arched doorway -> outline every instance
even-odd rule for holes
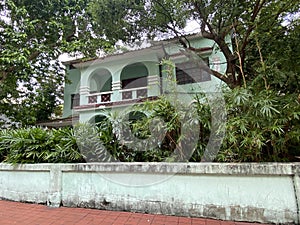
[[[128,65],[127,66],[123,68],[120,78],[121,78],[121,82],[122,88],[124,91],[122,91],[122,98],[123,100],[128,99],[132,99],[136,98],[147,97],[147,87],[148,83],[147,78],[149,74],[147,67],[142,63],[136,63]]]
[[[89,85],[90,89],[90,94],[95,94],[90,96],[89,97],[89,103],[97,103],[98,101],[98,96],[100,96],[100,101],[103,102],[107,102],[111,101],[112,81],[112,76],[110,72],[106,69],[98,69],[92,73],[90,77]]]
[[[98,128],[101,123],[102,122],[107,120],[107,117],[105,115],[99,114],[101,115],[96,115],[92,117],[89,121],[90,124],[94,124],[98,126]]]

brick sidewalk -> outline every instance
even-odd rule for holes
[[[98,210],[94,209],[72,208],[60,207],[62,208],[52,208],[42,205],[13,202],[0,200],[0,224],[3,225],[17,224],[28,225],[48,225],[52,224],[61,225],[73,224],[80,225],[90,225],[94,224],[109,225],[150,225],[148,224],[157,225],[163,224],[174,225],[178,224],[187,225],[248,225],[253,225],[256,223],[245,223],[239,222],[221,221],[209,219],[197,218],[190,218],[170,216],[135,213],[122,212]]]

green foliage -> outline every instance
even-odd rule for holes
[[[282,93],[299,93],[300,87],[300,78],[299,80],[300,66],[297,62],[300,60],[300,48],[297,42],[299,37],[300,29],[300,22],[296,20],[289,21],[283,21],[283,20],[269,26],[270,27],[261,28],[255,33],[256,39],[248,45],[252,47],[253,50],[249,49],[249,57],[247,58],[247,73],[249,77],[252,77],[253,81],[251,85],[262,88],[263,87],[269,89],[280,91]],[[248,65],[252,64],[252,70]]]
[[[300,156],[299,148],[300,138],[300,105],[296,94],[282,94],[268,90],[259,90],[251,88],[235,88],[237,89],[225,91],[226,109],[228,114],[226,124],[226,133],[219,152],[215,160],[222,162],[239,162],[294,161],[298,159],[294,156]],[[206,149],[210,137],[212,116],[208,102],[204,94],[196,97],[193,107],[197,110],[198,118],[184,120],[180,119],[183,112],[177,111],[166,98],[161,98],[156,101],[147,102],[144,104],[136,106],[135,110],[141,112],[148,112],[147,116],[133,122],[124,120],[116,115],[111,115],[99,125],[100,138],[105,148],[115,160],[130,162],[135,161],[177,161],[189,157],[191,162],[198,162],[202,160],[203,154]],[[192,136],[188,128],[183,134],[182,130],[184,126],[191,127],[191,123],[195,123],[198,120],[200,129],[198,143],[196,148],[192,155],[180,155],[185,153],[185,147],[190,147],[186,144]],[[132,143],[128,143],[120,137],[119,133],[125,126],[129,126],[132,132],[139,141]],[[152,122],[158,119],[164,122],[153,127],[163,132],[164,137],[161,143],[156,139],[151,139],[151,131],[157,134],[160,132],[149,129]],[[180,121],[185,121],[182,125]],[[141,149],[146,149],[143,151],[138,151]],[[123,123],[124,126],[119,125]]]
[[[89,15],[85,10],[89,1],[82,0],[50,1],[7,0],[1,2],[0,9],[1,14],[0,21],[0,49],[1,53],[0,60],[0,114],[4,114],[8,117],[20,122],[24,125],[32,125],[38,120],[48,119],[52,112],[59,102],[62,92],[62,87],[65,78],[64,69],[57,58],[63,53],[78,54],[82,53],[86,57],[94,57],[98,49],[109,50],[113,43],[104,40],[103,35],[92,34],[93,24]]]
[[[167,148],[171,144],[164,141],[164,143],[158,143],[156,138],[151,138],[149,127],[151,126],[151,122],[154,117],[154,113],[148,116],[141,116],[141,113],[136,112],[143,112],[143,110],[155,107],[161,107],[160,101],[155,102],[148,102],[144,105],[134,107],[133,113],[123,113],[123,115],[114,113],[105,113],[106,118],[97,124],[98,136],[104,150],[102,152],[98,151],[95,158],[106,156],[104,161],[116,161],[116,160],[125,162],[144,161],[164,161],[169,156],[173,149]],[[163,127],[159,127],[158,125],[157,129],[166,129]],[[130,132],[133,136],[129,135]]]
[[[47,130],[40,128],[20,128],[22,129],[8,130],[2,130],[0,133],[0,145],[1,159],[8,163],[58,163],[62,162],[66,163],[77,162],[83,162],[83,158],[78,149],[76,139],[72,129],[67,128],[56,130]]]
[[[113,7],[118,9],[113,21],[114,26],[125,32],[124,39],[129,41],[147,34],[151,37],[162,34],[177,36],[183,47],[194,50],[188,41],[181,35],[187,19],[192,18],[199,21],[199,28],[203,37],[214,40],[226,58],[227,68],[227,76],[213,74],[225,82],[232,90],[226,92],[225,96],[228,115],[226,126],[227,132],[216,161],[281,161],[296,160],[295,156],[299,155],[299,98],[300,82],[299,78],[300,68],[295,62],[299,61],[300,51],[298,42],[299,36],[299,2],[294,0],[240,1],[221,0],[201,1],[188,0],[184,1],[169,0],[159,1],[131,1],[127,5],[119,1],[114,1]],[[159,149],[163,152],[171,152],[181,144],[180,113],[173,110],[162,99],[154,103],[146,103],[143,109],[153,111],[153,115],[163,118],[166,123],[167,136]],[[201,96],[196,98],[196,108],[199,114],[200,134],[198,146],[191,159],[193,161],[200,161],[207,144],[211,127],[211,114],[208,102]],[[90,4],[93,6],[92,14],[95,18],[103,8],[110,10],[104,11],[103,17],[107,18],[111,15],[110,1],[94,1]],[[148,118],[132,125],[134,132],[142,137],[149,137],[148,130],[152,115]],[[106,32],[107,37],[115,37],[114,32]],[[127,29],[128,26],[136,26],[137,30]],[[232,47],[228,42],[227,37],[231,37]]]
[[[212,117],[209,102],[204,95],[197,95],[193,106],[198,114],[198,119],[187,115],[183,116],[183,111],[175,110],[174,106],[166,98],[162,98],[134,107],[135,112],[148,112],[147,116],[139,116],[132,114],[133,119],[110,113],[105,113],[106,117],[96,125],[80,124],[73,128],[67,128],[56,130],[47,130],[40,128],[7,129],[0,132],[0,160],[9,163],[42,163],[101,162],[124,161],[122,162],[149,161],[184,161],[187,157],[192,163],[201,161],[210,137]],[[295,161],[300,155],[299,149],[300,137],[300,105],[297,94],[283,94],[269,90],[259,90],[252,88],[237,88],[225,91],[226,108],[227,112],[226,133],[218,154],[215,160],[221,162],[262,162]],[[200,130],[198,142],[195,150],[192,155],[185,151],[189,144],[195,130],[186,128],[192,128],[194,123],[199,123]],[[124,133],[128,127],[136,138],[131,144]],[[164,135],[162,139],[158,138],[159,134]],[[152,133],[158,136],[152,137]]]
[[[51,130],[50,135],[51,135],[50,140],[51,150],[45,158],[46,162],[55,163],[64,163],[81,162],[85,162],[84,158],[78,147],[77,138],[76,138],[74,130],[71,128],[63,128],[61,129],[55,130]]]
[[[116,0],[112,1],[108,0],[103,1],[97,0],[92,0],[89,5],[89,10],[93,18],[100,26],[100,30],[109,39],[116,40],[118,38],[128,42],[148,36],[152,39],[156,37],[160,38],[173,36],[177,37],[182,46],[191,50],[195,50],[184,36],[185,35],[184,28],[188,20],[194,20],[200,23],[198,29],[200,35],[216,42],[217,48],[225,55],[227,66],[227,76],[220,75],[215,71],[214,75],[221,79],[231,87],[245,86],[260,76],[260,73],[255,73],[259,59],[259,52],[255,43],[257,39],[262,44],[261,50],[264,57],[270,56],[270,65],[277,64],[276,68],[284,67],[289,68],[293,67],[292,63],[299,57],[299,46],[297,41],[299,37],[299,2],[296,0],[266,0],[262,1],[252,0],[243,1],[221,0],[185,0],[181,1],[175,0],[152,0],[124,1]],[[279,85],[288,87],[296,80],[298,84],[297,73],[299,76],[299,69],[296,65],[293,70],[293,74],[269,73],[270,77],[269,81],[275,80],[274,87]],[[284,24],[292,17],[294,18],[293,25],[286,29]],[[277,77],[274,80],[272,76]],[[295,90],[295,86],[291,87]]]
[[[163,121],[160,127],[156,125],[156,129],[160,129],[154,132],[156,133],[160,133],[159,130],[163,131],[164,138],[161,143],[154,143],[150,143],[156,147],[156,149],[152,149],[153,153],[160,153],[152,158],[158,158],[162,160],[172,160],[170,159],[165,159],[171,156],[175,149],[180,149],[180,131],[181,127],[180,118],[180,112],[173,107],[175,106],[171,104],[170,101],[163,97],[160,97],[157,101],[153,102],[147,102],[141,106],[137,106],[137,110],[148,112],[152,112],[149,116],[144,118],[140,123],[136,124],[135,130],[139,129],[143,130],[147,132],[153,120],[159,119]],[[152,156],[149,154],[148,152],[148,156]],[[138,127],[140,124],[141,128]],[[154,142],[157,140],[153,139]],[[150,140],[146,140],[147,142]]]
[[[138,35],[139,32],[141,32],[140,27],[134,22],[134,17],[138,17],[142,16],[145,11],[142,2],[139,0],[129,0],[125,1],[119,0],[93,0],[89,2],[87,10],[90,12],[94,22],[93,25],[96,27],[95,32],[99,35],[106,35],[109,40],[117,41],[120,40],[127,41],[132,40],[132,34]]]
[[[217,160],[230,162],[234,161],[243,162],[248,161],[252,162],[275,161],[296,161],[295,157],[300,155],[299,149],[300,133],[300,106],[296,94],[279,94],[273,91],[267,90],[260,91],[255,89],[246,89],[242,88],[233,90],[225,94],[227,105],[228,118],[226,125],[227,133]]]
[[[89,124],[80,124],[74,128],[78,146],[86,161],[89,162],[108,162],[115,161],[113,152],[118,145],[114,141],[114,137],[111,129],[108,129],[111,127],[106,127],[105,129],[101,130],[96,126]],[[102,126],[105,126],[105,121]]]
[[[195,162],[200,162],[206,149],[207,144],[209,141],[211,126],[211,112],[208,101],[205,95],[196,95],[195,98],[196,101],[193,106],[196,108],[197,113],[200,126],[200,131],[197,146],[190,160],[190,161]]]

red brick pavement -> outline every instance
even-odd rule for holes
[[[113,225],[160,225],[164,224],[169,225],[174,225],[178,224],[185,225],[253,225],[256,223],[248,223],[224,221],[200,218],[191,218],[148,214],[112,211],[107,211],[94,209],[72,208],[60,207],[62,208],[50,208],[44,205],[20,203],[0,200],[0,225],[7,225],[15,224],[28,225],[66,225],[70,224],[75,225]]]

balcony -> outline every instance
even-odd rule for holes
[[[98,92],[90,92],[89,94],[81,96],[83,101],[87,103],[76,106],[75,109],[81,111],[89,110],[95,108],[102,108],[126,105],[131,104],[138,102],[142,102],[148,100],[155,100],[159,96],[160,92],[159,86],[157,84],[159,77],[157,76],[152,76],[149,78],[150,82],[148,86],[130,88],[126,88],[118,90]]]
[[[88,98],[88,104],[89,104],[106,103],[111,102],[111,97],[113,92],[111,91],[107,92],[104,92],[94,93],[87,96]]]
[[[158,75],[149,75],[149,72],[146,66],[142,63],[134,63],[124,67],[119,75],[119,79],[112,79],[118,77],[118,75],[111,74],[107,69],[100,68],[95,70],[90,76],[88,86],[80,89],[82,90],[81,105],[75,108],[82,110],[87,110],[93,108],[101,108],[110,107],[129,104],[133,104],[136,102],[144,101],[148,99],[155,99],[160,94],[160,90],[159,86],[160,80]]]
[[[105,92],[94,93],[87,95],[88,100],[88,104],[105,104],[115,102],[121,103],[123,101],[138,99],[150,97],[148,95],[148,87],[141,87],[137,88],[134,88],[118,90],[120,94],[113,99],[112,97],[113,95],[113,91]]]

